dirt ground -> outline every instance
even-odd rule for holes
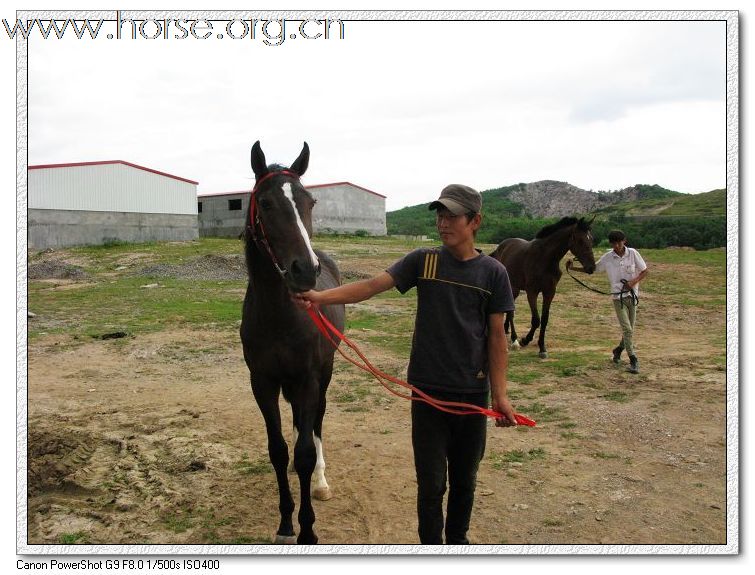
[[[277,490],[267,455],[264,424],[253,398],[236,330],[169,330],[107,340],[83,340],[61,333],[35,338],[28,351],[28,544],[268,544],[277,524]],[[544,391],[538,401],[569,415],[570,424],[544,417],[535,429],[489,429],[487,452],[480,469],[475,510],[469,535],[472,543],[548,545],[599,544],[654,545],[726,544],[726,369],[709,358],[722,352],[706,334],[725,331],[725,309],[687,315],[683,307],[668,305],[641,316],[642,374],[636,377],[610,363],[610,349],[589,349],[604,353],[603,364],[588,373],[592,385],[584,385],[584,374],[546,377],[536,383]],[[316,531],[323,544],[417,544],[414,483],[408,402],[391,397],[374,384],[361,402],[339,400],[367,377],[338,359],[324,426],[326,473],[334,498],[315,502]],[[390,353],[365,343],[362,349],[384,370],[404,369]],[[552,319],[550,355],[557,359],[568,323]],[[615,327],[608,302],[596,311],[606,330]],[[536,347],[515,351],[538,363]],[[512,379],[512,393],[525,388]],[[298,487],[296,475],[290,475],[295,494]],[[291,422],[287,405],[283,421]]]

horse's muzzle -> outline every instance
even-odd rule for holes
[[[295,292],[301,292],[310,290],[314,288],[319,274],[319,264],[316,268],[310,261],[294,260],[289,267],[288,272],[285,278],[289,288]]]

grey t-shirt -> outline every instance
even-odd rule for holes
[[[482,253],[471,260],[459,261],[445,247],[416,249],[388,268],[387,272],[392,276],[399,292],[404,293],[417,286],[417,312],[407,381],[423,390],[468,393],[487,392],[489,388],[487,342],[489,315],[514,310],[514,302],[507,271],[499,261]]]

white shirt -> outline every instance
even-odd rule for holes
[[[629,281],[634,280],[643,270],[647,269],[647,265],[637,250],[629,247],[625,247],[624,255],[620,256],[611,250],[604,254],[596,264],[596,271],[606,271],[608,276],[614,300],[621,297],[617,294],[623,289],[622,279]],[[633,288],[638,297],[639,295],[639,284]]]

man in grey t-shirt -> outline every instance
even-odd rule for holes
[[[495,424],[506,427],[516,425],[515,414],[507,396],[507,345],[503,328],[503,314],[514,306],[508,275],[503,264],[474,248],[475,236],[481,222],[481,195],[467,186],[453,184],[444,188],[438,200],[430,204],[429,209],[436,210],[436,225],[442,241],[442,247],[415,250],[375,277],[320,292],[310,291],[292,296],[302,307],[360,302],[395,286],[402,294],[416,286],[418,302],[408,375],[408,382],[437,399],[464,402],[486,407],[490,396],[492,409],[504,415]],[[473,506],[477,470],[485,449],[487,423],[484,415],[456,415],[442,412],[420,401],[412,401],[412,440],[418,488],[418,534],[423,545],[444,543],[455,544],[468,543],[467,534]],[[447,485],[449,491],[446,517],[444,522],[442,504]]]

